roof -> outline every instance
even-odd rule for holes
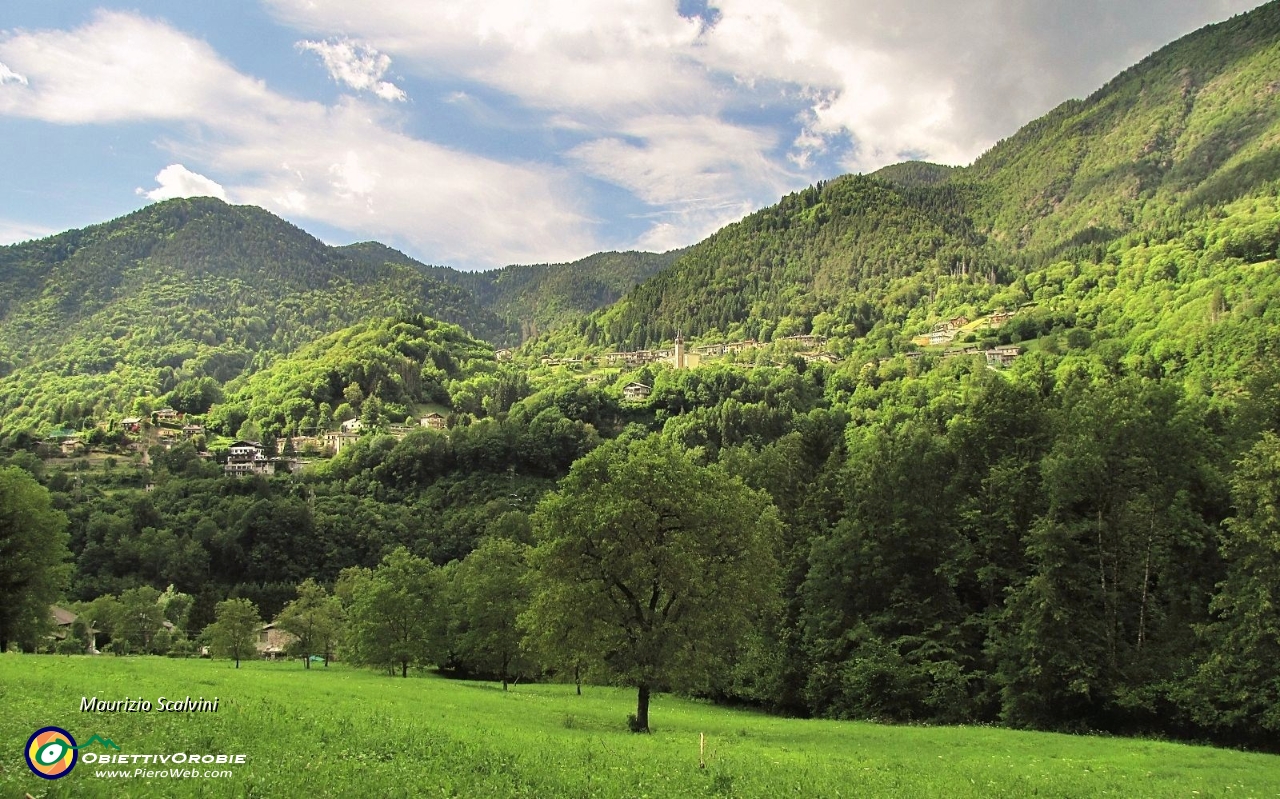
[[[122,424],[138,424],[142,421],[141,417],[127,417],[122,420]]]
[[[72,625],[78,617],[77,614],[59,606],[54,605],[50,607],[51,615],[55,623],[59,626]]]

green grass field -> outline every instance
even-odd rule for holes
[[[304,671],[298,663],[247,663],[237,672],[229,662],[141,658],[32,656],[0,655],[0,796],[198,796],[202,797],[457,796],[496,797],[860,796],[1015,797],[1280,797],[1280,757],[1149,741],[1018,732],[986,728],[923,728],[784,719],[665,696],[656,697],[650,714],[655,734],[641,737],[624,731],[635,698],[630,691],[590,687],[578,698],[570,685],[518,685],[505,695],[497,685],[450,681],[430,675],[400,679],[338,665]],[[234,770],[231,778],[110,778],[94,776],[96,769],[169,768],[165,765],[100,767],[82,761],[64,778],[50,782],[31,775],[23,760],[24,743],[35,730],[48,724],[66,728],[82,745],[93,734],[114,740],[125,754],[186,752],[247,755],[246,765],[197,767]],[[219,696],[219,713],[81,714],[81,697],[181,697]],[[698,768],[698,733],[706,734],[707,768]]]

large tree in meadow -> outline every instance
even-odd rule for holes
[[[467,669],[497,676],[506,691],[511,676],[521,672],[526,660],[521,644],[522,634],[517,624],[517,617],[527,607],[529,593],[526,579],[528,546],[518,542],[500,538],[488,538],[458,564],[451,581],[451,635],[458,657]]]
[[[347,637],[350,658],[353,663],[385,667],[392,673],[398,668],[402,677],[407,677],[408,668],[439,662],[444,633],[442,596],[444,584],[439,568],[426,559],[416,557],[402,546],[390,553],[376,569],[351,568],[343,571],[336,592],[348,600],[347,615],[348,620]]]
[[[295,639],[287,646],[291,654],[302,658],[306,668],[310,668],[310,656],[319,651],[324,653],[325,665],[328,665],[333,646],[340,633],[343,620],[343,609],[338,598],[330,595],[312,579],[309,578],[297,587],[298,598],[288,603],[277,617],[275,623],[277,627],[293,635]]]
[[[539,543],[529,558],[537,574],[530,608],[522,620],[549,664],[571,668],[584,664],[638,690],[635,730],[648,732],[650,692],[706,685],[727,670],[727,658],[777,594],[774,551],[781,527],[776,512],[766,495],[752,490],[717,466],[703,467],[678,445],[656,436],[641,440],[618,440],[600,447],[574,464],[559,488],[540,503],[532,519]]]
[[[251,601],[243,597],[219,602],[215,608],[216,620],[207,630],[212,650],[216,656],[223,656],[235,659],[237,669],[241,660],[251,658],[256,654],[255,641],[262,624],[258,607]]]
[[[50,605],[58,599],[70,573],[65,514],[52,508],[48,491],[26,472],[15,467],[0,468],[0,652],[5,651],[10,642],[16,641],[27,647],[34,646],[50,622]]]

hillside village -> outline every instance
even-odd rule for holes
[[[86,455],[99,462],[114,455],[129,454],[145,466],[152,446],[169,450],[181,442],[191,441],[201,456],[221,463],[225,477],[267,476],[300,470],[318,459],[333,457],[368,433],[379,432],[401,440],[418,428],[446,433],[452,422],[447,407],[424,412],[412,419],[370,428],[359,418],[342,420],[335,429],[281,438],[272,445],[255,440],[210,438],[202,419],[165,406],[145,416],[131,415],[86,432],[60,428],[44,436],[45,457],[75,458]],[[842,358],[826,349],[827,337],[813,334],[792,334],[767,343],[751,339],[689,345],[679,333],[669,348],[609,352],[579,357],[543,355],[535,363],[544,369],[576,373],[588,384],[597,385],[626,371],[653,365],[682,371],[718,362],[748,369],[761,365],[776,365],[782,357],[797,357],[808,363],[841,364]],[[971,319],[962,314],[935,323],[929,332],[911,337],[912,348],[901,355],[911,361],[929,354],[940,358],[982,357],[990,368],[1009,367],[1025,350],[1019,345],[1000,345],[984,348],[973,342],[979,335],[998,330],[1018,312],[999,309]],[[651,396],[652,386],[641,381],[628,381],[618,389],[624,402],[643,403]],[[518,351],[500,347],[493,355],[498,362],[534,364]]]

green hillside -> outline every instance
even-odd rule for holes
[[[1186,36],[1131,67],[1083,101],[1069,101],[992,149],[962,173],[962,179],[977,180],[992,189],[976,214],[993,236],[1020,252],[1052,253],[1075,244],[1112,240],[1131,229],[1164,229],[1274,181],[1280,173],[1280,4],[1273,1],[1251,12]]]
[[[954,167],[918,161],[909,161],[883,167],[870,175],[884,182],[906,187],[918,187],[935,185],[951,178],[958,170]]]
[[[370,316],[424,313],[470,325],[470,309],[454,289],[401,265],[358,263],[271,214],[254,207],[234,207],[206,198],[162,202],[112,222],[0,250],[0,429],[13,430],[30,425],[71,423],[132,411],[137,397],[159,397],[187,383],[207,378],[219,384],[265,365],[278,355]]]
[[[498,345],[512,346],[524,340],[555,329],[613,303],[630,289],[669,266],[684,251],[678,250],[660,254],[634,251],[597,253],[575,262],[556,264],[516,265],[480,272],[464,272],[449,267],[427,266],[385,245],[369,241],[338,249],[364,263],[391,263],[412,266],[434,279],[466,292],[475,299],[474,318],[493,317],[508,328],[504,334],[485,338]]]
[[[906,337],[944,314],[976,313],[1033,299],[1020,282],[1064,259],[1081,274],[1135,246],[1173,240],[1192,228],[1204,230],[1234,198],[1273,195],[1280,166],[1280,6],[1275,3],[1183,38],[1123,73],[1086,100],[1068,102],[1003,141],[969,167],[955,170],[914,162],[887,167],[868,177],[846,176],[793,194],[691,248],[672,268],[641,285],[584,327],[586,342],[634,349],[670,341],[677,329],[697,337],[760,338],[811,331],[837,339],[837,349],[885,353],[900,350]]]
[[[670,262],[672,256],[604,253],[573,264],[513,267],[476,274],[425,265],[377,242],[333,248],[256,206],[231,206],[209,197],[158,203],[112,222],[0,249],[0,431],[98,421],[162,405],[164,396],[183,386],[221,384],[257,370],[306,343],[365,319],[420,314],[458,325],[472,335],[501,346],[519,343],[521,333],[552,329],[607,304]],[[135,408],[136,398],[153,398]]]
[[[399,422],[412,415],[418,404],[432,402],[452,403],[449,388],[465,378],[494,370],[492,348],[467,336],[460,328],[420,317],[416,319],[377,319],[338,331],[306,345],[257,372],[226,385],[226,401],[216,406],[209,419],[213,426],[235,433],[246,421],[252,422],[258,433],[248,436],[312,433],[356,417],[358,411],[371,428],[389,419]]]

